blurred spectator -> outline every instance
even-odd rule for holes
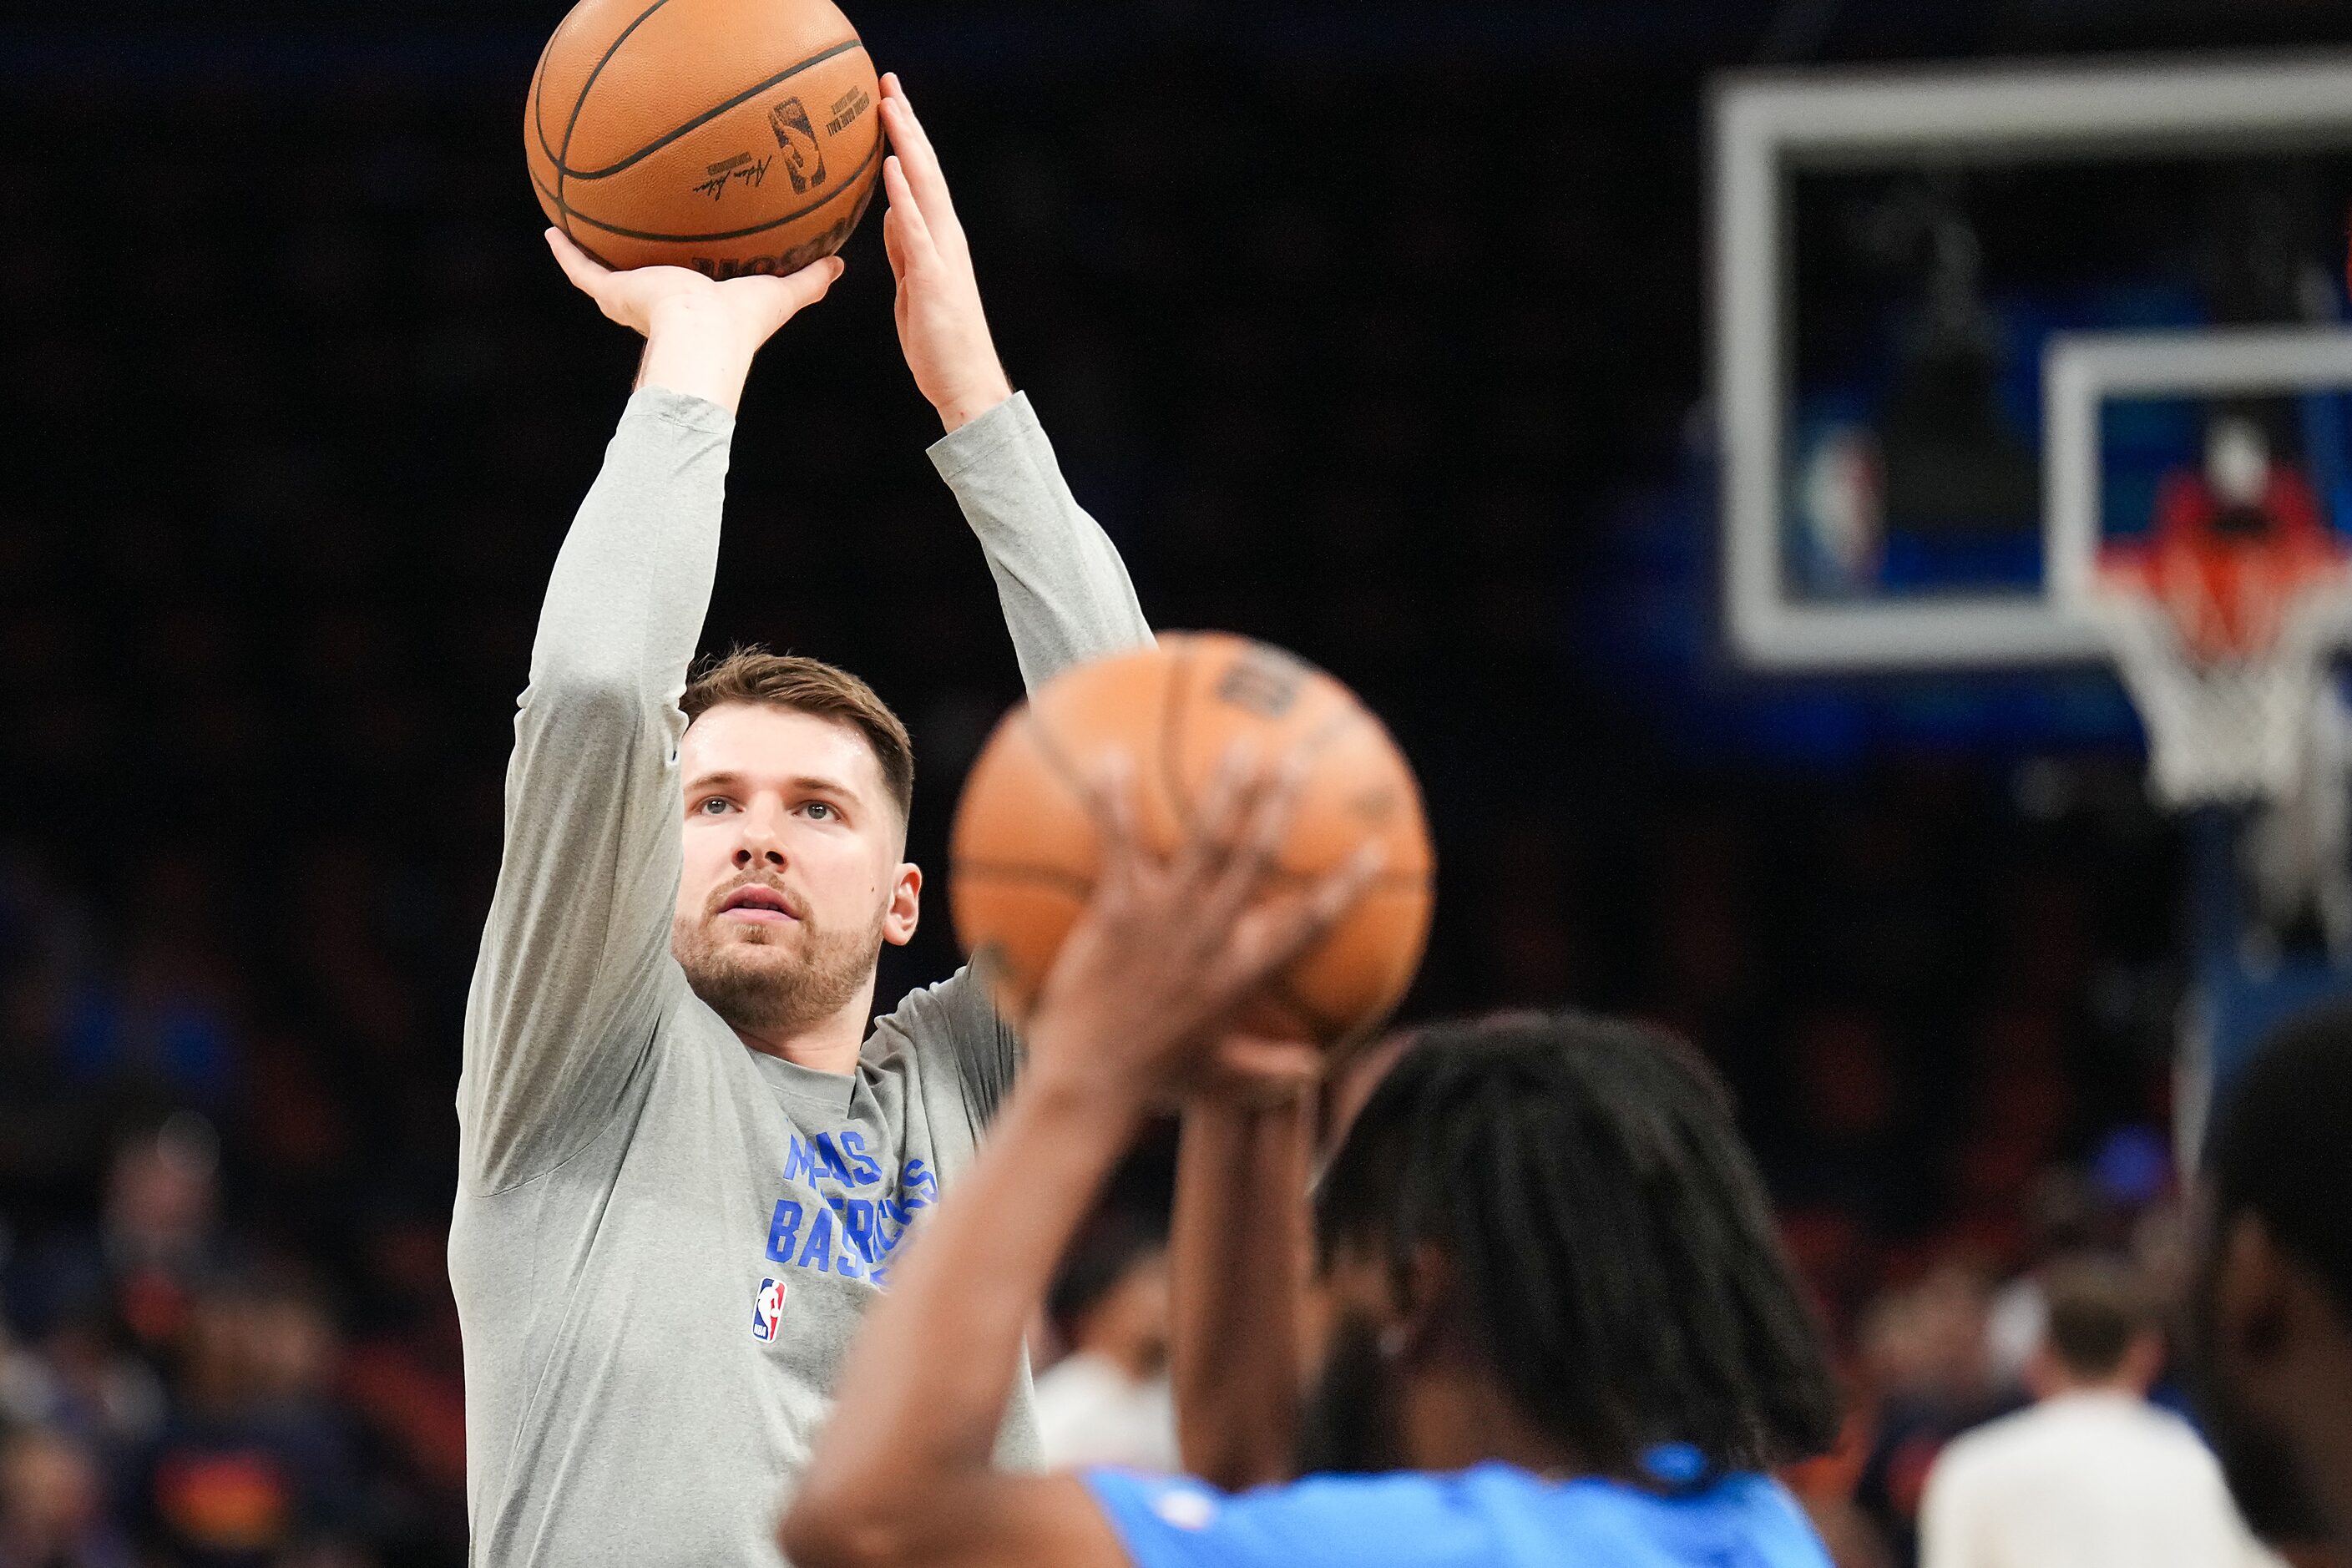
[[[2037,1174],[2027,1195],[2024,1216],[2029,1251],[2025,1269],[1995,1292],[1989,1315],[1988,1330],[1991,1375],[2001,1386],[2023,1387],[2027,1364],[2044,1342],[2047,1321],[2046,1272],[2052,1266],[2113,1242],[2114,1224],[2102,1193],[2088,1173],[2067,1166],[2050,1166]]]
[[[1865,1313],[1861,1331],[1864,1380],[1877,1396],[1877,1421],[1855,1493],[1856,1502],[1879,1528],[1901,1562],[1914,1561],[1921,1500],[1927,1476],[1940,1451],[1954,1436],[2000,1411],[2002,1400],[1990,1377],[1987,1330],[1990,1293],[1983,1273],[1961,1262],[1944,1262],[1910,1287],[1888,1292]]]
[[[382,1531],[393,1541],[419,1551],[462,1559],[467,1537],[465,1489],[466,1444],[462,1342],[444,1262],[447,1247],[446,1224],[400,1215],[374,1226],[364,1259],[363,1310],[353,1323],[353,1342],[343,1361],[342,1389],[374,1444]]]
[[[2074,1259],[2045,1275],[2046,1319],[2043,1338],[2024,1369],[2036,1405],[1963,1435],[1945,1448],[1928,1477],[1920,1528],[1922,1568],[2095,1568],[2127,1563],[2138,1568],[2239,1568],[2263,1557],[2231,1505],[2216,1460],[2184,1422],[2145,1399],[2165,1356],[2155,1313],[2139,1282],[2116,1263]]]
[[[0,1568],[131,1568],[132,1559],[105,1515],[103,1487],[97,1465],[86,1448],[54,1428],[26,1426],[0,1440]]]
[[[1851,1401],[1834,1449],[1783,1469],[1779,1477],[1804,1510],[1822,1540],[1834,1568],[1893,1568],[1894,1556],[1881,1529],[1855,1500],[1855,1491],[1871,1448],[1870,1412]]]
[[[18,1319],[37,1334],[91,1314],[113,1314],[141,1346],[155,1352],[172,1343],[184,1324],[192,1292],[205,1278],[227,1264],[228,1245],[218,1226],[217,1136],[205,1119],[184,1110],[120,1145],[110,1166],[101,1220],[96,1227],[59,1238],[30,1253],[11,1279],[10,1300]]]
[[[1070,1353],[1036,1379],[1036,1408],[1045,1461],[1052,1468],[1108,1464],[1159,1472],[1180,1469],[1169,1375],[1170,1289],[1165,1244],[1156,1234],[1130,1216],[1113,1215],[1078,1244],[1057,1282],[1047,1307]]]
[[[335,1358],[334,1331],[318,1302],[298,1288],[210,1286],[193,1301],[173,1388],[172,1415],[135,1473],[136,1512],[147,1547],[191,1568],[281,1568],[287,1562],[346,1561],[344,1543],[359,1521],[352,1452],[341,1417],[325,1397]]]
[[[40,1343],[38,1355],[26,1359],[23,1388],[38,1407],[21,1414],[50,1423],[90,1444],[108,1464],[147,1443],[164,1418],[164,1391],[152,1366],[123,1346],[121,1334],[108,1316],[84,1312],[55,1327]]]

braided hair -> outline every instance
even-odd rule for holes
[[[1386,1260],[1403,1297],[1415,1251],[1432,1247],[1451,1264],[1460,1330],[1529,1419],[1597,1472],[1633,1475],[1652,1446],[1675,1442],[1698,1450],[1709,1473],[1757,1468],[1820,1452],[1834,1442],[1841,1409],[1821,1339],[1776,1236],[1760,1180],[1733,1121],[1727,1091],[1693,1050],[1663,1031],[1590,1016],[1518,1016],[1431,1027],[1391,1068],[1357,1118],[1318,1186],[1316,1226],[1325,1265],[1342,1249]]]

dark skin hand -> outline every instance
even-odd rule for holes
[[[1088,911],[1067,938],[1028,1025],[1028,1066],[972,1168],[931,1216],[852,1348],[835,1413],[779,1533],[785,1555],[800,1568],[1113,1568],[1129,1561],[1118,1537],[1079,1479],[999,1474],[991,1462],[1029,1318],[1110,1171],[1155,1107],[1243,1084],[1261,1095],[1313,1079],[1316,1058],[1307,1046],[1230,1038],[1223,1026],[1267,979],[1330,929],[1378,869],[1370,850],[1302,892],[1268,890],[1300,776],[1295,758],[1269,770],[1234,754],[1205,794],[1193,836],[1164,863],[1137,843],[1126,768],[1115,768],[1100,784],[1095,804],[1104,829],[1104,869]]]

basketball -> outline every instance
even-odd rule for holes
[[[523,130],[532,184],[547,217],[599,262],[622,269],[661,264],[691,267],[713,278],[793,271],[839,248],[856,226],[874,190],[883,154],[877,73],[853,26],[829,0],[581,0],[551,37],[533,76]]]
[[[1099,867],[1100,836],[1085,795],[1108,752],[1123,750],[1132,763],[1136,830],[1151,850],[1166,855],[1180,844],[1195,802],[1233,742],[1246,741],[1264,762],[1303,745],[1309,763],[1273,879],[1294,886],[1337,868],[1368,838],[1385,847],[1382,870],[1338,926],[1276,980],[1238,1022],[1259,1036],[1335,1045],[1375,1028],[1402,998],[1419,964],[1430,920],[1433,860],[1415,774],[1381,722],[1339,681],[1280,649],[1228,634],[1165,634],[1156,647],[1067,670],[1001,721],[971,770],[952,826],[950,905],[960,942],[982,963],[1007,1017],[1024,1016],[1066,933],[1085,906]]]

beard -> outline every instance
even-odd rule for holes
[[[1301,1413],[1297,1458],[1300,1474],[1377,1474],[1405,1468],[1396,1373],[1380,1349],[1379,1331],[1368,1319],[1352,1313],[1338,1321],[1313,1388]]]
[[[813,917],[790,925],[721,923],[716,906],[740,884],[720,889],[699,918],[674,918],[672,949],[695,994],[733,1029],[765,1036],[793,1033],[834,1015],[852,1001],[874,973],[883,939],[885,910],[877,909],[864,930],[835,930],[817,925]]]

